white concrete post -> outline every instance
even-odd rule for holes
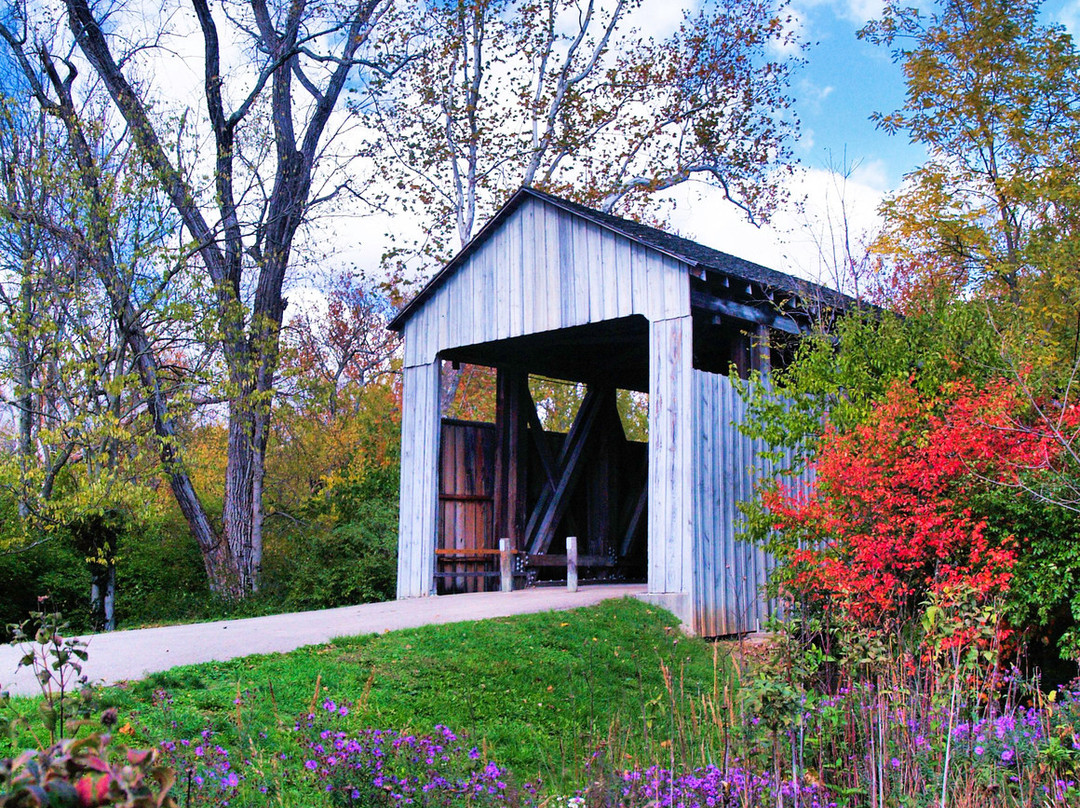
[[[567,536],[567,591],[573,593],[578,591],[578,550],[577,537],[571,536]]]

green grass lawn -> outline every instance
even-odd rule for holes
[[[119,709],[121,729],[132,745],[155,745],[166,739],[195,738],[207,727],[231,743],[272,745],[303,713],[328,698],[351,705],[347,728],[371,727],[428,733],[438,724],[452,728],[523,780],[536,778],[569,786],[582,779],[584,761],[599,745],[640,762],[668,762],[681,722],[703,720],[694,707],[726,677],[711,644],[683,636],[671,614],[629,598],[582,609],[446,625],[342,639],[292,652],[177,668],[102,693],[103,705]],[[665,686],[664,667],[669,671],[672,687]]]

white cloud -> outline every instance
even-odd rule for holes
[[[799,8],[805,11],[820,8],[830,8],[836,18],[857,24],[860,27],[868,21],[881,16],[885,3],[881,0],[794,0],[794,4]]]
[[[852,169],[850,179],[851,184],[867,188],[883,194],[889,190],[889,174],[887,165],[882,159],[858,163]]]
[[[684,18],[684,11],[693,12],[699,7],[699,3],[688,3],[672,2],[668,0],[646,0],[641,6],[631,12],[628,18],[631,26],[636,28],[643,34],[660,40],[674,34],[678,29]]]
[[[817,114],[821,114],[823,102],[832,95],[835,89],[833,85],[822,86],[803,76],[798,82],[797,87],[799,100],[807,111]]]
[[[1056,22],[1061,24],[1074,38],[1080,36],[1080,0],[1070,0],[1055,12],[1051,13],[1052,19]]]
[[[883,166],[873,162],[845,179],[838,173],[824,169],[802,169],[784,182],[793,202],[775,215],[771,224],[759,228],[748,223],[741,212],[724,200],[719,190],[702,184],[686,184],[673,190],[669,196],[676,202],[670,223],[680,234],[727,253],[828,286],[834,286],[833,248],[845,226],[856,249],[864,245],[880,224],[877,209],[885,194]]]
[[[879,18],[883,12],[884,3],[880,0],[842,0],[838,4],[840,8],[840,16],[861,25],[872,19]]]

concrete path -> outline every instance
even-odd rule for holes
[[[570,594],[563,588],[537,588],[508,593],[482,593],[421,598],[263,617],[124,631],[86,636],[89,659],[83,670],[92,681],[108,683],[135,679],[180,665],[226,660],[249,655],[291,651],[299,647],[327,642],[331,639],[422,626],[590,606],[606,599],[644,594],[645,585],[593,585]],[[0,645],[0,688],[19,696],[39,693],[35,680],[28,669],[16,670],[22,652],[12,645]]]

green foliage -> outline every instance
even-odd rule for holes
[[[26,751],[15,758],[0,759],[0,808],[39,808],[67,806],[114,806],[118,808],[174,808],[176,803],[169,793],[175,781],[173,770],[155,764],[159,755],[156,750],[138,751],[113,746],[111,735],[98,732],[78,740],[64,739],[46,749]]]
[[[828,334],[816,333],[800,342],[793,363],[773,374],[769,384],[736,382],[749,407],[743,433],[762,439],[773,449],[773,460],[780,462],[784,450],[793,449],[803,459],[813,458],[826,421],[843,433],[862,421],[894,381],[908,382],[924,395],[935,395],[945,383],[961,378],[984,380],[1005,372],[1006,366],[1000,351],[1000,340],[982,307],[969,302],[941,300],[928,304],[923,311],[903,318],[887,311],[856,310],[841,318]]]
[[[118,550],[116,615],[118,624],[130,626],[205,618],[215,601],[211,595],[202,558],[195,540],[179,515],[168,514],[139,524],[129,524],[120,537]]]
[[[986,515],[989,532],[1000,535],[1008,533],[1030,537],[1019,552],[1004,616],[1032,649],[1057,647],[1069,659],[1080,660],[1076,629],[1080,621],[1080,517],[1077,512],[1034,497],[1021,495],[1009,488],[987,486],[974,492],[973,508]]]
[[[121,531],[114,537],[116,545],[113,555],[117,572],[116,616],[121,626],[204,618],[223,608],[209,593],[205,571],[197,545],[181,518],[146,509],[126,517]],[[0,552],[0,626],[23,621],[38,605],[38,598],[47,597],[51,608],[66,614],[74,631],[85,632],[93,629],[90,601],[90,560],[96,552],[93,536],[84,536],[81,544],[69,529],[58,528],[46,533],[29,529],[18,540],[22,548]],[[104,517],[90,515],[81,524],[87,526]],[[17,521],[6,524],[22,531]]]
[[[1080,56],[1071,37],[1061,25],[1043,25],[1040,0],[945,0],[919,8],[892,1],[885,3],[881,19],[870,23],[861,34],[870,41],[890,47],[905,76],[907,97],[902,109],[877,116],[880,126],[890,133],[902,133],[927,148],[928,160],[884,206],[886,227],[876,246],[889,262],[902,302],[911,306],[930,288],[987,301],[1005,329],[1019,328],[1010,341],[1021,354],[1041,353],[1044,361],[1063,361],[1073,353],[1076,305],[1080,291],[1076,281],[1078,186],[1076,179],[1077,142],[1080,137]]]
[[[29,613],[38,609],[41,598],[47,598],[51,608],[70,616],[72,627],[79,632],[90,626],[88,599],[90,584],[89,573],[82,557],[62,533],[50,534],[38,534],[31,542],[32,546],[15,552],[9,551],[0,554],[0,625],[6,626],[24,621]],[[2,639],[7,640],[10,636],[5,628]]]
[[[301,552],[297,552],[291,568],[287,589],[286,600],[289,608],[314,609],[393,599],[396,583],[398,515],[396,502],[379,499],[365,499],[352,506],[350,517],[328,531],[314,531],[310,533]]]
[[[396,585],[399,468],[396,445],[385,451],[399,442],[395,421],[389,420],[380,425],[366,421],[373,413],[359,410],[364,422],[352,417],[348,424],[359,433],[345,465],[325,472],[316,491],[304,499],[298,497],[295,515],[283,511],[267,532],[264,589],[288,609],[316,609],[392,599]]]
[[[127,514],[116,508],[107,508],[100,510],[79,515],[68,523],[67,529],[77,551],[84,556],[87,564],[93,567],[104,567],[114,564],[119,551],[119,540],[127,525]]]

